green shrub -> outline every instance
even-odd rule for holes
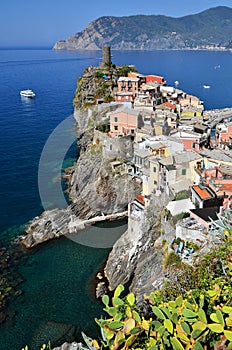
[[[109,122],[108,121],[104,121],[100,123],[96,126],[96,130],[97,130],[104,133],[108,133],[110,130]]]
[[[166,268],[172,265],[179,265],[181,264],[181,260],[180,256],[173,252],[171,252],[165,257],[164,264],[164,268]]]
[[[228,350],[232,347],[232,307],[225,305],[216,305],[214,312],[207,314],[207,305],[210,300],[220,293],[217,289],[209,290],[207,297],[201,294],[197,300],[191,297],[191,290],[185,299],[181,295],[175,299],[168,302],[162,303],[156,306],[150,297],[150,307],[152,316],[148,318],[141,315],[136,305],[136,300],[134,294],[130,293],[124,297],[120,297],[125,288],[120,284],[116,289],[111,300],[107,295],[103,296],[102,300],[105,306],[105,310],[109,316],[107,319],[97,319],[96,321],[101,328],[103,337],[102,341],[94,341],[94,349],[106,348],[109,349],[145,349],[149,350],[170,349],[178,350],[191,349],[197,350],[212,349],[213,344],[224,344]]]

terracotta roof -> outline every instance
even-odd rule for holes
[[[160,107],[164,106],[172,109],[175,109],[177,107],[175,105],[167,101],[167,102],[164,103],[159,106]]]
[[[218,182],[220,183],[213,183],[213,184],[216,189],[217,192],[217,190],[219,191],[223,191],[225,192],[230,191],[228,192],[232,191],[232,184],[230,183],[222,183]]]
[[[226,191],[224,192],[228,191],[232,191],[232,184],[226,183],[228,184],[223,184],[221,188],[219,189],[222,191]]]
[[[206,187],[201,187],[198,185],[193,185],[192,187],[195,192],[197,193],[200,198],[204,200],[209,199],[214,197],[210,190]]]
[[[142,195],[138,195],[136,198],[136,199],[140,204],[145,205],[145,203],[144,196]]]

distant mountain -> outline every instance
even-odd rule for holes
[[[194,15],[190,15],[178,18],[169,17],[161,15],[139,15],[124,17],[120,17],[104,16],[90,23],[86,29],[64,40],[59,41],[54,45],[54,49],[67,50],[81,49],[98,50],[107,45],[116,50],[143,50],[166,49],[183,49],[206,48],[232,48],[232,8],[223,6],[219,6]]]

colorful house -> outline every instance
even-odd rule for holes
[[[220,146],[227,145],[227,144],[232,142],[232,123],[227,123],[229,124],[218,124],[216,130],[216,144]]]
[[[176,111],[176,105],[168,101],[166,102],[165,102],[157,106],[156,105],[156,110],[160,110],[165,111],[163,110],[167,111],[174,112]]]
[[[220,211],[220,207],[216,206],[212,206],[214,207],[201,208],[191,209],[190,212],[190,220],[196,220],[198,224],[206,228],[207,232],[209,232],[209,230],[212,225],[212,220],[214,221],[218,220],[218,218],[217,213],[218,215]],[[202,239],[198,236],[197,235],[198,242],[202,240],[202,244],[205,240],[203,236]],[[193,236],[193,232],[191,232],[191,236]]]
[[[126,107],[121,107],[123,108],[118,109],[115,111],[110,113],[110,134],[112,137],[125,136],[135,136],[137,128],[141,128],[143,125],[143,119],[139,111],[134,110]]]
[[[173,197],[178,193],[182,191],[187,191],[194,182],[195,180],[195,167],[197,163],[201,160],[201,156],[199,156],[196,152],[190,151],[183,151],[181,152],[177,152],[168,157],[159,160],[160,166],[160,178],[159,182],[165,189],[168,194]]]
[[[171,132],[171,136],[175,138],[180,139],[183,144],[185,149],[188,150],[200,150],[200,149],[204,144],[207,140],[207,136],[203,134],[203,135],[193,131],[188,130],[190,131],[179,129]]]
[[[139,88],[139,84],[140,80],[139,78],[127,77],[120,77],[118,80],[118,87],[115,97],[116,102],[120,102],[131,101],[137,96]]]
[[[216,200],[216,195],[208,186],[204,186],[200,184],[198,185],[194,185],[191,187],[192,197],[192,201],[196,208],[203,208],[215,206],[216,203],[215,198]]]
[[[179,103],[180,105],[183,109],[187,107],[194,107],[198,109],[203,111],[204,107],[202,102],[198,97],[191,95],[187,94],[183,94],[183,97],[179,99]]]
[[[158,83],[162,85],[166,85],[166,81],[165,81],[164,77],[155,75],[146,75],[145,80],[146,78],[146,84],[151,83],[149,82]]]

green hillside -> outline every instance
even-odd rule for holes
[[[105,45],[110,45],[112,49],[145,49],[149,50],[156,49],[176,49],[207,48],[212,47],[221,48],[223,47],[227,49],[232,48],[232,8],[220,6],[197,14],[176,18],[159,15],[140,15],[120,17],[107,16],[101,17],[90,23],[86,29],[65,40],[57,42],[54,47],[56,49],[100,49]]]

